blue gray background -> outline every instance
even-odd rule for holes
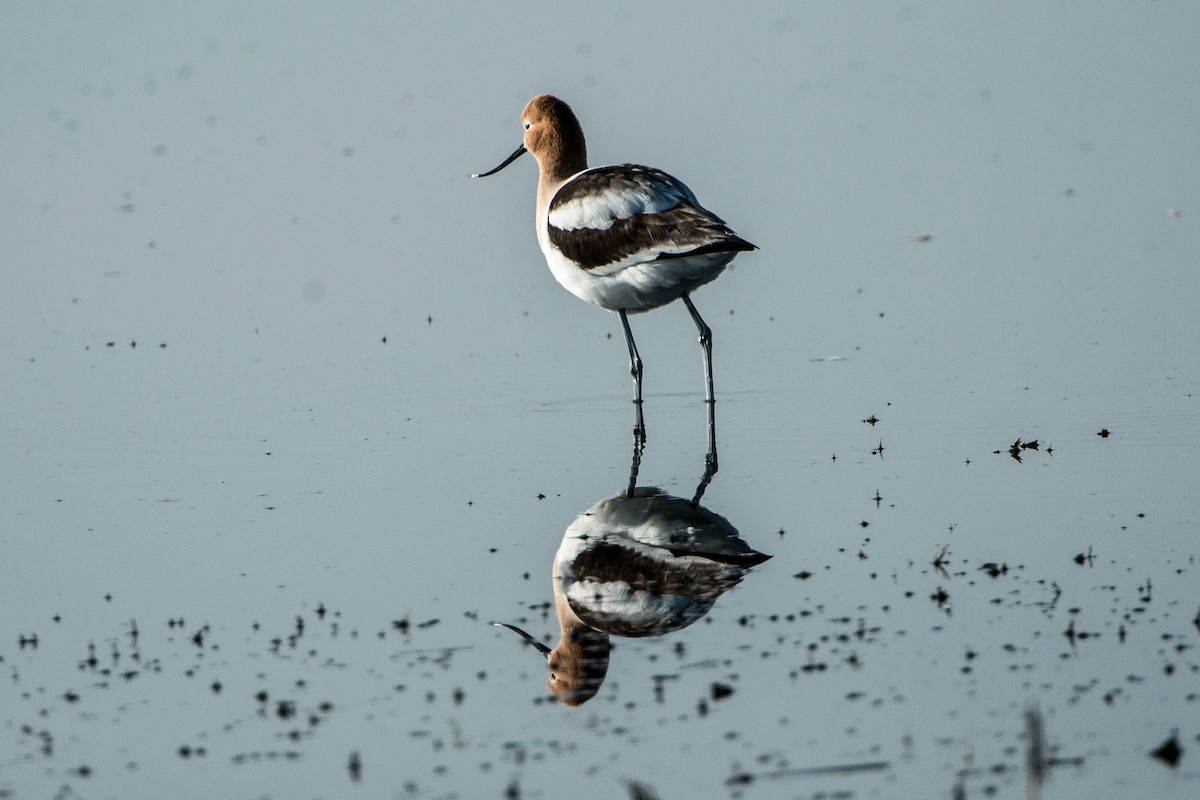
[[[357,752],[363,793],[378,797],[620,796],[632,779],[667,797],[941,796],[1023,796],[1026,709],[1039,708],[1053,759],[1045,796],[1194,797],[1197,793],[1197,478],[1200,471],[1200,206],[1200,9],[1193,3],[638,4],[3,3],[0,43],[0,797],[347,797]],[[547,703],[539,656],[487,621],[501,618],[551,638],[549,564],[573,516],[625,484],[632,441],[626,354],[617,317],[578,302],[554,283],[533,240],[534,162],[528,158],[485,182],[466,178],[512,152],[522,105],[540,91],[563,96],[583,122],[593,165],[636,160],[673,172],[760,249],[694,298],[714,330],[721,468],[704,500],[773,557],[695,626],[662,639],[620,641],[602,694],[580,710]],[[704,467],[704,404],[695,329],[681,305],[633,319],[646,369],[648,443],[640,482],[689,497]],[[1147,755],[1175,732],[1185,756],[1174,770]],[[877,762],[879,770],[801,777],[796,769]],[[1017,437],[1040,448],[1007,455]]]

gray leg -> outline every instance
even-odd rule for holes
[[[635,423],[635,442],[644,443],[646,436],[642,407],[642,380],[643,366],[628,321],[626,312],[622,309],[618,311],[622,324],[628,348],[630,359],[630,370],[634,385]]]
[[[711,361],[712,357],[712,341],[711,330],[701,317],[687,294],[681,296],[696,325],[699,333],[699,341],[702,348],[703,362],[706,385],[706,402],[711,404],[715,402],[713,386]]]
[[[717,470],[717,453],[715,435],[715,399],[712,375],[712,339],[711,330],[701,317],[686,293],[682,298],[697,327],[702,351],[706,388],[706,401],[708,412],[708,452],[706,456],[706,472],[700,488],[697,492],[697,500]]]

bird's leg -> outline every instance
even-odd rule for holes
[[[699,334],[699,341],[702,348],[703,363],[706,385],[706,403],[715,404],[713,385],[711,360],[712,354],[712,337],[711,330],[701,317],[689,297],[685,294],[682,298],[697,327]]]
[[[705,479],[701,486],[705,486],[717,470],[717,453],[715,433],[715,399],[712,375],[712,337],[711,330],[701,317],[686,293],[682,298],[697,327],[702,351],[706,390],[706,400],[708,415],[708,451],[706,457],[706,468]]]
[[[635,437],[635,449],[645,445],[646,435],[642,407],[642,378],[643,366],[628,321],[626,312],[622,309],[618,311],[622,324],[628,348],[630,359],[630,370],[634,385],[635,425],[634,433]]]

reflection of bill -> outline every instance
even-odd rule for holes
[[[720,595],[740,582],[750,568],[771,558],[750,548],[727,520],[692,501],[664,494],[656,488],[638,488],[601,501],[579,516],[567,529],[555,557],[553,569],[555,604],[561,631],[559,642],[552,650],[515,626],[495,622],[520,634],[548,658],[548,687],[561,703],[576,707],[596,695],[607,673],[610,649],[609,635],[639,637],[660,635],[684,628],[706,615]]]

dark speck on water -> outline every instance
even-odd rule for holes
[[[1175,767],[1179,764],[1184,752],[1178,741],[1178,732],[1173,732],[1171,736],[1150,753],[1151,756],[1156,759],[1171,767]]]

